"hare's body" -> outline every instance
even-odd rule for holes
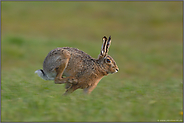
[[[54,80],[56,84],[59,84],[66,83],[66,90],[65,94],[70,93],[79,88],[84,89],[84,92],[89,93],[95,88],[98,83],[102,78],[104,76],[110,73],[114,73],[118,71],[118,68],[113,58],[108,55],[106,55],[107,51],[102,50],[101,53],[97,59],[92,58],[91,56],[80,50],[75,48],[65,47],[61,47],[63,48],[57,48],[49,52],[43,63],[43,70],[40,70],[42,69],[36,71],[40,77],[46,80]],[[109,61],[104,64],[106,60],[106,59],[110,60],[110,64]],[[108,50],[108,47],[105,49]]]

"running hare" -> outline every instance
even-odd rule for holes
[[[91,56],[80,50],[79,49],[67,47],[57,48],[49,52],[45,59],[43,63],[43,71],[42,69],[35,71],[42,79],[47,80],[54,80],[56,85],[57,84],[61,84],[66,83],[65,87],[67,91],[63,94],[66,95],[80,88],[84,90],[84,92],[90,94],[95,87],[96,87],[98,83],[103,77],[104,76],[118,72],[119,69],[114,60],[111,56],[107,55],[109,47],[111,43],[111,37],[107,40],[106,36],[102,37],[103,43],[101,48],[101,52],[97,59],[92,58]]]

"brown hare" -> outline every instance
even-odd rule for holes
[[[66,85],[65,86],[66,90],[64,94],[65,95],[66,95],[80,88],[84,90],[84,93],[90,94],[97,85],[98,83],[104,76],[118,72],[119,69],[114,60],[110,55],[107,55],[109,47],[111,43],[111,35],[107,41],[106,35],[102,38],[103,42],[100,54],[97,59],[92,58],[91,56],[80,50],[79,49],[67,47],[57,48],[49,52],[45,59],[43,63],[43,71],[42,69],[35,71],[42,79],[47,80],[54,80],[55,84],[61,84],[65,83]]]

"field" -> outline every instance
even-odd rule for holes
[[[142,121],[146,122],[169,121],[183,121],[183,87],[182,64],[183,60],[182,53],[182,26],[182,2],[8,2],[2,1],[1,6],[2,21],[1,36],[1,121],[4,122],[96,122],[129,122]],[[48,52],[55,48],[64,46],[75,47],[86,52],[93,57],[97,58],[101,48],[102,42],[101,38],[105,35],[107,36],[112,35],[112,42],[109,53],[115,60],[119,68],[119,72],[105,77],[100,81],[98,85],[90,95],[84,95],[80,89],[68,96],[62,96],[65,90],[63,85],[54,84],[54,81],[45,81],[38,77],[33,71],[42,68],[42,63]]]

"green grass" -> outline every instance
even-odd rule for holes
[[[182,2],[2,2],[2,23],[1,54],[1,122],[11,122],[15,121],[20,122],[65,122],[79,121],[84,122],[110,122],[147,121],[169,120],[182,121],[183,103],[182,50]],[[62,96],[65,90],[63,85],[57,85],[52,81],[45,81],[38,77],[33,71],[42,68],[43,61],[49,51],[57,47],[62,47],[66,46],[79,48],[95,58],[97,58],[101,47],[101,38],[105,35],[112,35],[112,43],[109,53],[115,60],[120,69],[118,73],[103,78],[93,92],[88,96],[83,94],[80,89],[68,96]]]

